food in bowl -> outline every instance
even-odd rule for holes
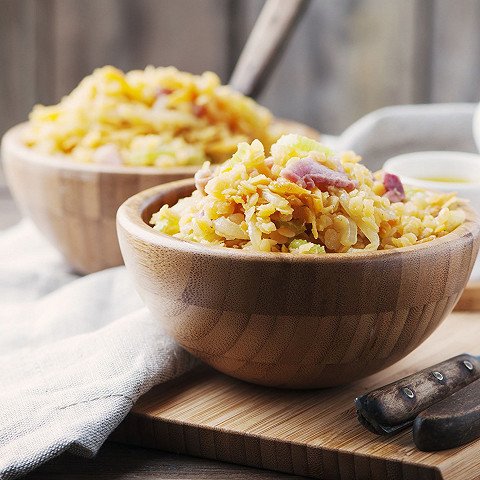
[[[221,85],[214,74],[206,73],[200,76],[179,72],[171,67],[124,73],[112,67],[98,69],[57,105],[35,108],[28,121],[12,128],[2,137],[1,154],[9,187],[18,204],[78,273],[90,273],[123,264],[116,233],[115,220],[117,209],[126,199],[139,192],[157,185],[194,176],[206,158],[213,163],[223,161],[235,152],[238,141],[260,138],[267,146],[286,131],[302,132],[314,137],[319,133],[300,123],[271,117],[268,111],[251,100]]]
[[[150,66],[143,70],[136,70],[124,73],[110,65],[96,70],[82,81],[76,88],[57,105],[35,107],[30,115],[29,126],[24,136],[25,143],[40,152],[52,155],[65,155],[76,161],[104,164],[165,167],[200,165],[205,161],[222,162],[233,154],[239,142],[252,140],[257,138],[267,145],[273,142],[277,136],[270,112],[251,99],[221,84],[217,75],[211,72],[195,75],[179,71],[173,67],[157,68]]]
[[[381,172],[373,173],[360,163],[360,157],[351,152],[336,154],[329,148],[312,139],[296,134],[283,135],[272,147],[268,155],[260,140],[240,144],[235,154],[222,165],[214,166],[207,162],[196,174],[196,189],[191,196],[180,199],[174,206],[164,205],[150,219],[154,229],[184,240],[223,247],[269,252],[308,254],[340,253],[370,250],[385,250],[423,243],[448,234],[464,222],[465,215],[454,193],[435,193],[416,188],[405,188],[397,175]]]
[[[120,243],[126,266],[136,287],[153,315],[179,344],[206,363],[229,375],[258,384],[291,388],[314,388],[338,385],[354,381],[392,365],[417,347],[433,332],[452,309],[467,283],[480,243],[480,220],[469,205],[462,206],[466,220],[448,235],[408,247],[334,254],[312,255],[279,254],[220,247],[186,241],[156,231],[148,224],[153,214],[165,204],[173,205],[196,190],[194,178],[160,185],[131,197],[118,209],[117,224]]]

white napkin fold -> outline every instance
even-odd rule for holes
[[[10,479],[25,473],[62,452],[67,451],[93,456],[111,432],[123,419],[137,398],[154,384],[164,382],[188,370],[195,364],[195,360],[168,338],[143,307],[129,280],[123,266],[80,278],[68,270],[61,258],[27,220],[0,235],[0,479]],[[410,151],[447,149],[452,150],[476,151],[471,126],[475,104],[448,104],[439,105],[391,107],[374,112],[355,123],[335,141],[338,148],[351,149],[362,155],[369,168],[377,169],[391,156]]]
[[[108,436],[126,415],[137,398],[155,384],[170,380],[191,368],[196,361],[168,337],[146,311],[128,278],[125,267],[118,267],[81,278],[68,271],[61,258],[41,237],[30,222],[25,221],[0,236],[0,479],[9,479],[25,473],[66,450],[88,456],[94,455]]]
[[[364,163],[373,171],[380,169],[388,158],[405,153],[416,151],[441,150],[461,151],[478,153],[472,130],[473,115],[477,104],[461,103],[444,104],[411,105],[387,107],[373,112],[363,117],[344,131],[335,144],[336,148],[353,150],[364,158]]]

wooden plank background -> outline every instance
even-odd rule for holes
[[[396,104],[460,101],[477,101],[480,97],[480,0],[312,0],[308,10],[259,100],[277,115],[305,122],[325,133],[337,134],[366,113],[384,106]],[[227,82],[246,39],[265,0],[0,0],[0,136],[11,126],[26,119],[34,103],[55,103],[95,68],[107,64],[113,64],[125,70],[153,65],[172,65],[196,73],[213,69]],[[8,196],[0,169],[0,197]]]
[[[401,0],[313,0],[305,16],[260,100],[277,114],[306,122],[326,133],[338,133],[367,112],[390,104],[460,101],[476,101],[480,96],[480,3],[476,0]],[[197,73],[207,69],[215,71],[227,81],[244,42],[264,2],[257,0],[0,0],[0,133],[25,118],[35,102],[56,102],[96,67],[109,63],[125,69],[141,68],[148,64],[173,65]]]

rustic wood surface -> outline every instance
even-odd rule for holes
[[[284,391],[247,384],[205,368],[201,367],[170,383],[153,389],[139,400],[132,411],[114,435],[115,440],[176,452],[325,479],[443,479],[460,480],[477,478],[480,471],[479,441],[451,450],[429,453],[421,452],[414,447],[411,429],[392,437],[379,437],[369,432],[357,422],[353,401],[355,397],[459,353],[480,354],[480,318],[477,314],[457,313],[451,315],[426,343],[403,360],[384,371],[348,386],[331,389],[306,391]]]
[[[210,247],[183,241],[154,231],[147,221],[164,204],[172,204],[195,189],[193,180],[182,180],[137,194],[122,205],[117,214],[118,234],[125,263],[137,289],[152,313],[184,348],[214,368],[240,379],[263,385],[297,388],[327,387],[351,382],[387,367],[405,356],[429,337],[454,306],[466,284],[480,245],[480,221],[470,208],[466,222],[448,235],[429,242],[402,249],[337,255],[313,256],[283,253],[266,255],[249,251]]]
[[[172,480],[272,480],[299,480],[303,477],[231,464],[164,452],[157,450],[128,446],[108,441],[93,460],[67,454],[49,462],[24,478],[28,480]]]
[[[477,101],[480,95],[476,78],[480,78],[480,43],[478,39],[480,4],[477,0],[459,0],[452,2],[437,0],[405,0],[401,2],[386,2],[382,0],[314,0],[311,4],[260,100],[280,116],[297,119],[328,133],[338,134],[359,117],[374,109],[393,104],[459,101]],[[228,79],[265,0],[79,0],[0,0],[0,57],[3,61],[0,79],[0,135],[12,126],[24,120],[35,102],[56,102],[95,68],[108,63],[125,69],[142,68],[147,64],[172,65],[197,73],[208,69],[218,72],[224,81]]]
[[[374,108],[388,104],[433,101],[473,101],[478,99],[478,84],[472,81],[480,72],[480,44],[477,40],[480,4],[475,0],[461,0],[454,2],[407,0],[399,5],[381,0],[328,0],[314,3],[311,15],[298,32],[261,100],[280,114],[303,119],[325,131],[338,133],[355,119]],[[196,73],[211,68],[227,79],[248,32],[263,2],[259,0],[205,0],[198,2],[187,0],[119,0],[0,0],[0,56],[4,68],[0,77],[0,132],[23,120],[35,102],[55,102],[96,66],[111,62],[125,69],[141,67],[148,63],[160,65],[173,64]],[[93,461],[70,457],[64,457],[39,471],[37,478],[110,478],[134,479],[145,478],[264,478],[278,478],[267,474],[155,452],[110,445]],[[4,190],[0,188],[0,226],[12,225],[19,216]],[[236,20],[230,24],[218,20],[232,17]],[[427,12],[418,16],[419,9]]]

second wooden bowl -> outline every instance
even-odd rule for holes
[[[247,381],[264,385],[295,388],[325,387],[348,383],[385,368],[404,357],[423,342],[437,327],[454,306],[466,284],[480,245],[480,222],[471,209],[466,207],[468,218],[464,224],[446,236],[420,245],[385,251],[345,254],[330,254],[322,256],[247,252],[186,242],[153,230],[148,224],[152,214],[164,204],[172,204],[191,193],[194,187],[192,180],[184,180],[160,186],[138,194],[126,201],[118,211],[117,226],[122,254],[139,292],[150,310],[180,344],[194,355],[222,372]]]
[[[41,154],[23,144],[22,139],[22,131],[26,128],[26,124],[20,124],[7,132],[3,138],[1,152],[7,180],[14,197],[25,215],[29,216],[40,230],[62,254],[75,271],[84,274],[123,264],[123,260],[119,249],[115,226],[115,218],[118,207],[128,198],[137,193],[148,188],[175,180],[193,177],[198,167],[187,167],[171,168],[112,166],[95,164],[81,164],[66,158],[60,158]],[[304,125],[284,120],[276,120],[275,127],[279,132],[295,132],[319,138],[318,132]]]

